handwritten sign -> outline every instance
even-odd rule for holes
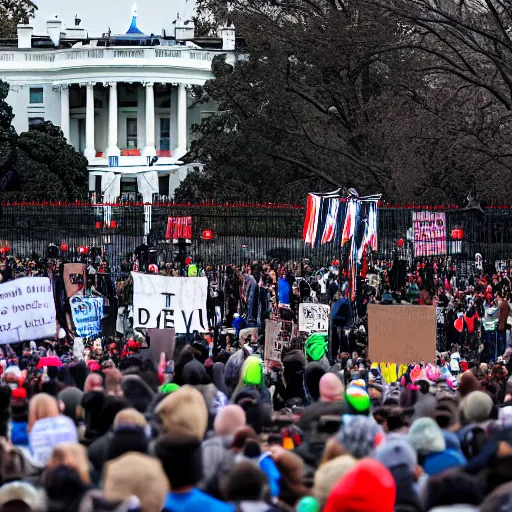
[[[68,298],[78,294],[83,297],[86,284],[86,265],[79,263],[66,263],[64,266],[63,276],[66,293]]]
[[[282,322],[268,319],[265,322],[265,343],[264,354],[265,360],[275,360],[280,361],[284,344],[281,338]]]
[[[372,362],[384,363],[411,364],[423,362],[434,362],[436,354],[436,321],[437,313],[435,307],[427,306],[376,305],[371,303],[368,307],[368,315],[369,357]]]
[[[299,306],[299,316],[298,320],[299,326],[299,331],[308,333],[317,332],[328,332],[329,326],[330,309],[329,305],[308,303],[301,303]]]
[[[50,279],[43,277],[26,277],[0,284],[0,344],[14,343],[24,341],[56,336],[56,315],[54,299]]]
[[[206,305],[208,290],[208,279],[204,277],[173,277],[143,274],[132,272],[133,284],[133,314],[134,328],[140,327],[145,328],[169,329],[174,328],[176,333],[180,334],[195,331],[204,332],[208,330],[207,312]]]
[[[101,320],[103,316],[104,300],[100,297],[85,297],[75,296],[70,299],[70,304],[73,320],[77,334],[83,338],[89,338],[97,336],[101,333]]]

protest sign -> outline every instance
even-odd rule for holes
[[[83,339],[79,337],[75,337],[73,343],[73,356],[79,360],[83,360],[84,358],[84,346]]]
[[[299,316],[298,320],[299,326],[299,331],[308,333],[317,332],[328,332],[329,326],[330,309],[329,305],[308,303],[301,303],[299,306]]]
[[[56,312],[52,288],[49,279],[44,277],[26,277],[0,284],[0,344],[14,343],[22,341],[33,340],[49,337],[54,337],[56,333]]]
[[[281,338],[282,322],[275,320],[266,319],[265,322],[265,341],[264,356],[266,361],[272,360],[281,361],[281,355],[283,348],[283,342]]]
[[[422,212],[413,212],[414,249],[414,256],[425,256],[446,254],[446,218],[445,213],[431,212],[420,211]]]
[[[148,332],[150,340],[150,352],[153,360],[158,364],[160,360],[160,356],[162,352],[166,354],[166,360],[171,360],[174,358],[174,354],[176,343],[176,337],[174,329],[149,329]]]
[[[69,298],[78,294],[83,297],[86,284],[86,265],[79,263],[66,263],[64,266],[63,276],[66,295]]]
[[[133,316],[134,328],[141,327],[147,329],[153,328],[162,329],[174,328],[176,333],[180,334],[195,331],[203,332],[208,330],[207,311],[206,306],[208,287],[208,279],[204,277],[173,277],[143,274],[132,272],[133,284]]]
[[[103,316],[104,300],[100,297],[85,297],[75,296],[70,299],[70,304],[73,320],[77,334],[81,337],[85,338],[89,338],[97,336],[101,333],[101,320]]]
[[[382,363],[411,364],[425,362],[434,362],[436,355],[436,319],[437,313],[435,307],[425,306],[377,305],[371,303],[368,307],[368,339],[369,357],[372,362]]]

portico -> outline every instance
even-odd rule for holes
[[[124,156],[140,156],[151,158],[155,156],[180,158],[187,150],[187,134],[189,125],[187,115],[187,85],[183,83],[167,83],[147,81],[135,83],[112,81],[99,83],[91,81],[65,84],[58,86],[60,93],[61,115],[60,123],[64,134],[70,143],[83,152],[90,164],[97,159]],[[119,93],[124,101],[119,102]]]

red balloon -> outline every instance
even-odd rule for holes
[[[192,258],[188,257],[185,260],[185,265],[188,266],[192,263]]]
[[[65,243],[61,243],[60,248],[60,250],[64,252],[68,251],[68,244]]]
[[[399,239],[398,239],[396,243],[397,247],[401,248],[402,247],[404,246],[404,240],[405,239],[401,238]]]

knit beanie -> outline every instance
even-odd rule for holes
[[[345,398],[350,410],[354,414],[368,414],[370,410],[371,404],[370,398],[366,390],[362,387],[358,385],[351,383],[347,388],[345,394]]]
[[[464,420],[468,423],[480,423],[489,419],[493,408],[493,402],[491,396],[482,391],[472,391],[461,403],[461,408]]]
[[[443,452],[446,448],[445,440],[441,429],[433,419],[428,417],[416,419],[411,427],[408,434],[408,439],[411,445],[419,455],[433,452]]]
[[[191,386],[186,385],[165,397],[157,406],[155,410],[165,429],[168,433],[189,435],[193,436],[199,440],[203,440],[208,426],[208,412],[205,400],[200,392]]]
[[[370,455],[376,446],[378,446],[384,440],[385,435],[381,427],[372,417],[357,415],[344,414],[342,417],[341,427],[337,435],[338,440],[342,443],[348,453],[357,459],[361,459]]]
[[[178,490],[184,487],[195,486],[201,479],[203,475],[202,466],[202,456],[201,441],[194,436],[183,434],[169,434],[159,438],[155,445],[155,455],[161,462],[171,486],[173,490]]]
[[[376,449],[373,457],[390,469],[400,466],[406,466],[411,473],[414,472],[417,462],[417,455],[416,453],[408,441],[406,435],[394,434],[390,434],[386,438]]]
[[[378,461],[370,459],[363,459],[351,470],[340,479],[329,496],[324,512],[394,512],[396,493],[396,486],[394,478],[388,469]]]
[[[140,501],[142,511],[148,511],[152,510],[159,511],[163,509],[166,495],[169,490],[169,484],[160,462],[153,457],[137,453],[126,453],[126,454],[107,463],[104,470],[103,489],[105,497],[109,500],[124,500],[135,494]]]
[[[482,386],[476,378],[472,371],[468,370],[462,374],[459,378],[459,384],[458,389],[460,397],[463,398],[469,394],[474,391],[482,391]]]
[[[320,506],[320,510],[324,507],[331,492],[335,485],[345,474],[356,466],[357,460],[350,455],[341,455],[321,465],[316,472],[314,478],[313,495],[318,499]]]

